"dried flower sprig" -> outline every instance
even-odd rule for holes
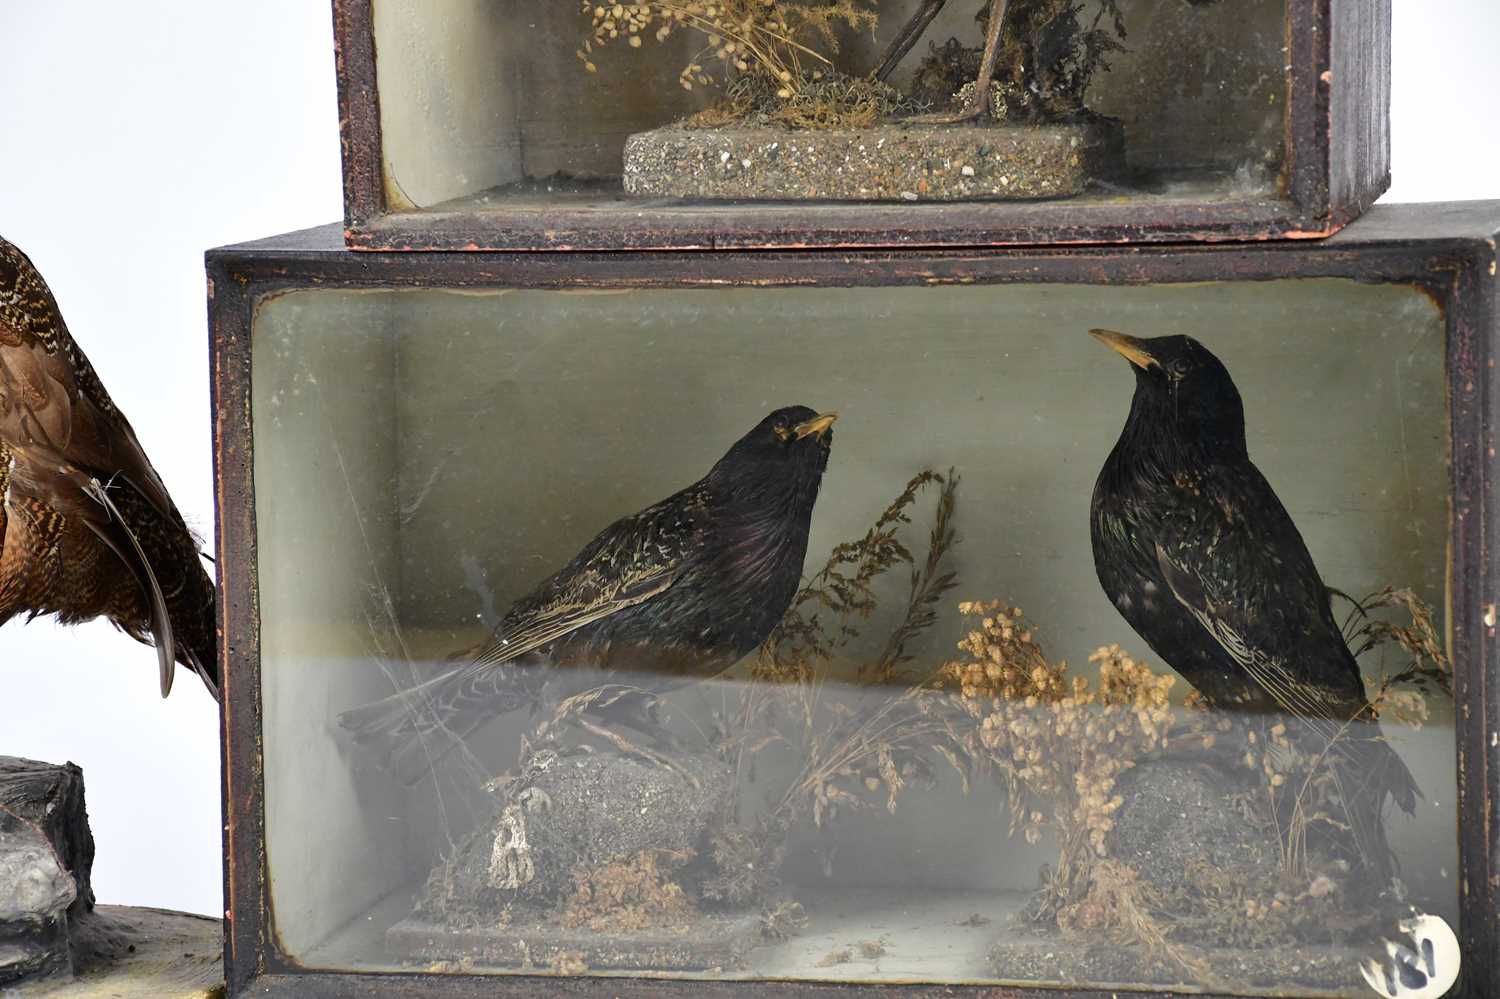
[[[762,891],[765,878],[779,864],[788,830],[807,819],[819,828],[841,812],[870,808],[872,794],[884,790],[886,809],[894,810],[898,796],[913,783],[931,779],[926,753],[946,738],[944,721],[926,709],[927,680],[906,675],[915,641],[936,622],[935,605],[955,582],[944,561],[958,541],[953,527],[958,476],[925,471],[912,478],[861,539],[835,546],[826,564],[799,590],[786,617],[763,645],[739,703],[720,714],[718,742],[721,753],[742,771],[753,771],[759,753],[778,746],[788,751],[798,768],[768,796],[766,807],[749,829],[726,827],[713,848],[740,861],[733,868],[757,874],[714,886],[722,898],[744,900]],[[910,568],[905,609],[871,664],[855,673],[854,700],[824,697],[828,669],[835,655],[856,638],[878,606],[877,583],[883,575],[904,566]],[[925,556],[918,560],[901,536],[919,495],[934,485],[939,493]]]
[[[1356,657],[1392,644],[1412,658],[1400,669],[1383,675],[1371,701],[1378,711],[1389,701],[1399,711],[1410,708],[1420,711],[1420,717],[1402,719],[1419,723],[1425,719],[1425,705],[1416,709],[1409,698],[1393,697],[1398,693],[1415,694],[1422,701],[1434,688],[1451,699],[1453,691],[1453,665],[1436,625],[1434,611],[1409,588],[1386,587],[1357,600],[1337,590],[1331,592],[1351,605],[1344,623],[1345,638]],[[1401,624],[1376,615],[1383,610],[1392,610],[1405,617],[1408,623]]]
[[[1101,648],[1089,658],[1099,669],[1096,683],[1067,673],[1067,664],[1048,662],[1021,610],[998,602],[967,602],[959,605],[962,613],[980,618],[979,627],[958,644],[968,657],[945,665],[942,675],[945,685],[960,694],[962,709],[978,726],[967,731],[955,725],[951,735],[972,762],[994,769],[1010,791],[1012,832],[1022,831],[1029,843],[1037,843],[1047,819],[1044,808],[1052,810],[1061,850],[1057,871],[1086,873],[1089,862],[1083,853],[1105,857],[1114,814],[1124,801],[1114,790],[1118,777],[1144,755],[1163,746],[1173,715],[1169,692],[1177,680],[1172,673],[1156,673],[1113,645]]]
[[[778,95],[789,98],[808,80],[820,79],[822,68],[832,66],[830,55],[838,50],[837,27],[873,31],[877,23],[876,0],[634,0],[612,3],[583,0],[580,11],[590,19],[591,34],[576,54],[590,73],[598,70],[593,58],[596,50],[623,38],[631,48],[640,48],[647,36],[661,43],[680,30],[692,31],[704,37],[707,44],[679,71],[679,85],[689,90],[715,82],[704,63],[716,59],[727,72],[765,74],[779,83]]]

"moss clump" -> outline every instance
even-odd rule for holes
[[[583,925],[598,933],[635,932],[649,927],[684,923],[692,919],[696,911],[683,889],[673,878],[673,872],[691,859],[691,855],[658,850],[642,850],[633,855],[592,868],[580,865],[573,869],[574,890],[564,903],[560,922],[571,929]]]
[[[891,86],[866,78],[818,72],[790,93],[778,82],[761,75],[742,75],[727,86],[723,97],[710,107],[684,120],[681,126],[693,129],[706,129],[732,126],[781,126],[789,129],[818,130],[865,127],[924,110],[926,106],[907,97]]]

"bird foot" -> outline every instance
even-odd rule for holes
[[[913,126],[954,125],[976,123],[988,117],[988,95],[976,95],[971,96],[959,110],[955,111],[916,115],[901,120],[902,125]]]
[[[666,756],[632,742],[619,734],[593,722],[580,716],[575,722],[584,731],[607,742],[623,754],[633,756],[677,774],[690,784],[696,791],[701,789],[701,781]]]

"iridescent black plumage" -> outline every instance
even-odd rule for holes
[[[339,722],[360,740],[385,743],[396,776],[410,783],[487,719],[543,697],[551,701],[574,692],[571,668],[632,674],[632,683],[645,676],[655,690],[719,674],[759,645],[783,616],[799,586],[812,512],[831,447],[832,414],[821,416],[804,406],[775,410],[729,449],[704,478],[643,511],[612,523],[560,570],[511,607],[484,648],[470,662],[416,688],[341,715]]]
[[[1091,506],[1091,533],[1097,574],[1107,595],[1148,645],[1218,708],[1294,714],[1327,742],[1339,738],[1335,770],[1362,856],[1386,872],[1390,863],[1380,818],[1386,793],[1411,814],[1418,790],[1404,763],[1382,739],[1370,712],[1361,673],[1333,616],[1327,590],[1293,521],[1247,453],[1242,400],[1224,365],[1197,341],[1180,335],[1142,340],[1096,329],[1093,335],[1131,361],[1137,384],[1128,420],[1098,479]]]

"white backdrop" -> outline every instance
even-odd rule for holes
[[[188,520],[206,535],[213,528],[203,254],[208,247],[335,220],[341,212],[331,21],[326,0],[0,0],[0,232],[30,253],[62,303],[70,328],[125,411]],[[156,694],[154,655],[101,623],[68,630],[41,621],[0,630],[0,753],[79,763],[86,772],[90,816],[98,845],[94,885],[101,901],[218,912],[221,907],[217,722],[213,704],[188,674],[167,702]],[[1489,0],[1395,0],[1394,185],[1386,200],[1419,201],[1500,197],[1500,123],[1494,110],[1493,60],[1500,49],[1500,6]]]

